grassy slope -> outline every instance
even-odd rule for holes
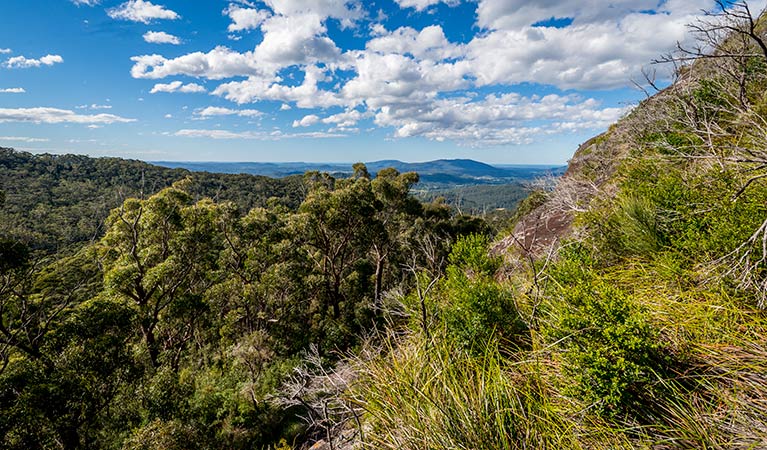
[[[556,254],[539,245],[533,258],[517,249],[515,239],[507,239],[497,248],[505,252],[506,264],[493,283],[513,299],[504,304],[509,311],[516,310],[529,328],[520,335],[529,340],[526,346],[511,345],[503,339],[476,342],[471,352],[455,343],[459,332],[448,319],[457,301],[466,321],[498,298],[481,294],[465,305],[466,290],[453,290],[449,274],[428,297],[430,334],[423,334],[414,318],[409,335],[378,356],[361,362],[364,376],[352,400],[365,410],[370,429],[366,441],[367,448],[767,448],[767,315],[762,307],[765,274],[760,228],[767,215],[767,187],[760,179],[749,185],[750,178],[766,173],[763,165],[738,162],[744,154],[764,151],[753,124],[761,121],[767,106],[764,94],[767,65],[757,59],[750,65],[746,107],[736,107],[737,87],[715,68],[700,62],[682,82],[644,103],[605,134],[585,144],[573,159],[566,181],[530,216],[537,220],[565,216],[571,225],[560,235]],[[688,121],[690,108],[694,117],[708,119],[699,129]],[[410,301],[412,318],[420,317],[418,301]],[[705,132],[713,125],[718,132],[713,138]],[[524,219],[516,233],[526,232]]]

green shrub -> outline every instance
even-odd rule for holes
[[[653,394],[653,380],[666,369],[663,351],[658,334],[644,316],[644,311],[635,304],[630,296],[612,285],[595,277],[590,281],[568,286],[562,289],[560,303],[555,306],[553,326],[546,332],[552,341],[561,342],[564,351],[565,373],[574,383],[564,387],[566,392],[588,404],[601,414],[611,417],[619,416],[638,411],[644,402],[651,401]]]
[[[488,238],[472,235],[461,239],[455,244],[449,258],[450,264],[446,270],[447,277],[440,286],[441,312],[448,334],[459,342],[466,348],[484,348],[492,339],[498,339],[504,343],[519,346],[525,341],[526,327],[515,307],[511,291],[496,281],[493,277],[500,265],[500,258],[488,255]]]

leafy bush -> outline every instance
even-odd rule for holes
[[[560,342],[564,350],[565,373],[574,383],[564,387],[567,393],[585,402],[606,416],[621,416],[636,410],[653,396],[653,382],[659,373],[665,372],[666,362],[658,334],[645,317],[645,312],[623,291],[586,270],[575,273],[572,261],[566,261],[558,272],[570,277],[569,281],[578,280],[571,284],[561,284],[559,301],[553,306],[551,328],[545,330],[552,342]]]
[[[500,259],[488,254],[488,238],[477,235],[471,235],[457,240],[449,257],[450,264],[447,269],[447,276],[441,286],[442,314],[448,333],[466,348],[481,349],[495,338],[507,344],[518,346],[525,341],[526,326],[520,317],[514,304],[511,291],[497,282],[493,277],[500,265]]]

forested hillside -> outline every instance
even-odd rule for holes
[[[98,195],[84,194],[90,174],[71,185],[56,173],[86,173],[77,163],[58,164],[55,158],[5,153],[24,162],[9,172],[35,189],[40,211],[28,216],[18,196],[33,196],[19,184],[9,187],[3,214],[21,218],[0,239],[0,447],[12,449],[411,449],[767,449],[767,25],[743,2],[723,2],[692,28],[700,45],[660,58],[673,69],[673,82],[664,90],[648,75],[648,98],[603,134],[582,145],[557,186],[532,192],[509,221],[506,234],[493,237],[483,220],[454,213],[445,203],[422,203],[410,194],[419,175],[385,168],[373,176],[359,163],[347,179],[310,171],[295,184],[252,186],[258,178],[231,178],[162,170],[140,177],[133,162],[82,160],[82,168],[100,164]],[[48,224],[73,231],[66,199],[76,198],[88,219],[111,207],[101,232],[48,232]],[[158,190],[142,190],[150,178]]]
[[[265,206],[270,197],[291,208],[297,207],[305,194],[300,176],[277,179],[256,176],[195,173],[180,169],[168,169],[141,162],[114,158],[92,158],[74,155],[37,155],[0,148],[0,192],[4,192],[5,202],[0,212],[0,232],[29,244],[34,248],[53,251],[100,237],[104,233],[103,223],[110,211],[128,198],[135,197],[145,198],[186,177],[190,177],[189,192],[195,199],[208,197],[221,201],[232,201],[245,210],[258,206]]]

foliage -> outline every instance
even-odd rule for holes
[[[458,240],[454,245],[449,258],[450,265],[446,268],[446,276],[438,292],[440,309],[439,313],[445,321],[446,333],[466,348],[478,351],[491,344],[494,338],[500,340],[504,346],[522,344],[526,327],[521,320],[515,308],[511,291],[493,278],[501,263],[500,258],[488,256],[488,238],[478,235],[471,235]]]
[[[353,178],[337,180],[326,174],[306,174],[304,200],[291,209],[291,194],[274,187],[292,184],[268,180],[261,188],[251,185],[263,181],[256,177],[234,177],[218,197],[237,199],[237,203],[198,197],[219,176],[208,174],[188,176],[150,195],[124,199],[103,221],[104,233],[96,243],[78,244],[80,237],[47,236],[54,241],[35,240],[35,233],[47,231],[19,225],[32,218],[16,212],[14,202],[24,197],[12,190],[9,214],[22,220],[0,236],[0,435],[2,448],[259,448],[313,436],[316,430],[299,419],[308,412],[304,404],[287,407],[278,401],[284,383],[308,347],[319,349],[319,357],[331,363],[359,344],[359,336],[382,323],[380,302],[385,292],[412,282],[399,268],[407,260],[418,266],[446,260],[450,244],[457,236],[484,228],[480,219],[456,217],[439,204],[425,207],[409,193],[419,176],[385,169],[374,179],[360,163]],[[92,173],[97,192],[113,192],[125,172],[145,171],[145,179],[167,181],[185,172],[156,169],[140,163],[70,157],[38,157],[8,151],[8,180],[27,172],[33,186],[56,186],[77,181],[81,174]],[[102,198],[59,193],[72,204],[101,202]],[[435,237],[427,253],[413,252],[413,244],[426,235]],[[267,200],[258,189],[270,190],[284,198]],[[53,241],[73,245],[54,254]],[[75,207],[65,214],[84,214]]]
[[[561,342],[566,374],[573,382],[564,389],[586,403],[589,407],[608,415],[625,415],[645,402],[653,401],[652,383],[662,376],[669,362],[663,355],[663,349],[658,333],[646,319],[646,313],[624,292],[596,276],[584,264],[584,257],[578,254],[579,250],[569,250],[552,270],[553,281],[561,287],[559,291],[560,298],[550,306],[551,324],[544,330],[552,341]]]

